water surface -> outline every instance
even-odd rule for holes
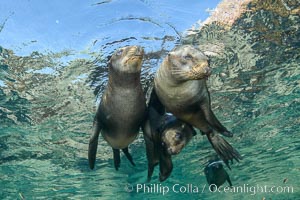
[[[214,8],[218,2],[178,1],[174,2],[164,1],[81,1],[56,1],[46,2],[34,1],[17,1],[18,3],[1,2],[0,15],[0,116],[0,195],[2,199],[159,199],[167,197],[173,199],[296,199],[300,197],[299,179],[300,165],[300,145],[299,132],[300,115],[299,24],[299,1],[265,1],[261,3],[254,1],[247,6],[247,11],[229,27],[219,23],[212,23],[190,32],[188,36],[183,36],[185,31],[210,14],[204,11],[208,8]],[[234,132],[234,137],[227,140],[238,149],[244,158],[241,163],[233,163],[231,171],[227,169],[234,186],[244,187],[244,191],[234,192],[210,192],[203,172],[207,159],[215,153],[206,138],[198,134],[183,151],[173,159],[174,169],[170,178],[162,183],[158,183],[158,169],[155,170],[152,182],[144,188],[147,172],[147,165],[144,142],[141,134],[130,148],[137,167],[132,167],[126,158],[122,157],[120,171],[114,171],[111,148],[100,138],[95,171],[89,170],[87,160],[87,147],[97,103],[107,81],[106,59],[116,48],[127,45],[139,45],[144,46],[146,53],[142,74],[142,84],[146,90],[151,83],[154,73],[167,52],[179,44],[192,44],[198,46],[210,56],[213,74],[208,83],[211,93],[213,110],[226,127]],[[256,188],[265,186],[269,189],[274,186],[275,192],[263,192]],[[282,191],[288,187],[290,191]]]

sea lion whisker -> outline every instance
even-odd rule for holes
[[[175,75],[187,75],[189,73],[185,72],[175,72],[171,74]]]
[[[171,72],[183,72],[187,73],[187,71],[182,69],[172,69]]]
[[[185,76],[189,75],[185,72],[176,72],[172,73],[174,75]]]
[[[189,73],[187,71],[183,70],[171,70],[172,74],[174,72],[180,72]]]
[[[182,68],[177,66],[173,66],[172,69],[178,69],[182,70]]]
[[[186,70],[180,69],[173,69],[170,71],[184,71]]]

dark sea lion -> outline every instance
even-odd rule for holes
[[[151,95],[151,98],[148,109],[148,117],[145,124],[143,133],[146,145],[146,151],[148,163],[148,182],[150,181],[155,167],[158,163],[160,171],[159,179],[161,182],[167,179],[170,175],[173,169],[173,165],[171,156],[180,153],[182,149],[183,149],[196,133],[192,126],[181,121],[176,118],[172,115],[164,114],[164,108],[161,104],[159,105],[153,105],[154,101],[159,104],[160,102],[152,98],[157,98],[153,92],[154,95]]]
[[[228,161],[234,159],[238,161],[242,159],[239,153],[223,138],[214,132],[214,130],[225,136],[232,137],[232,133],[227,130],[219,121],[211,110],[211,106],[210,95],[206,84],[206,80],[211,73],[208,56],[206,56],[199,50],[190,45],[183,45],[172,50],[163,61],[156,74],[154,80],[154,88],[159,100],[165,107],[168,112],[170,112],[179,119],[199,129],[202,133],[207,135],[208,139],[215,150],[228,167],[229,167]]]
[[[215,191],[215,189],[216,189],[227,181],[231,187],[232,185],[232,183],[228,174],[223,167],[223,161],[217,159],[215,160],[210,160],[206,167],[205,166],[204,172],[211,191]]]
[[[117,171],[120,165],[120,148],[122,150],[133,166],[134,164],[132,157],[128,151],[128,145],[134,141],[138,134],[140,128],[146,116],[146,101],[140,81],[141,68],[144,51],[140,46],[128,46],[117,50],[112,56],[108,64],[109,70],[109,78],[107,86],[102,96],[101,101],[96,114],[94,122],[94,132],[91,136],[89,143],[88,156],[90,169],[93,169],[95,164],[99,133],[101,133],[103,137],[112,148],[113,150],[114,164]]]

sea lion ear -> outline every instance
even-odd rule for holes
[[[184,129],[186,124],[183,123],[181,126],[182,130]]]
[[[110,68],[112,67],[112,56],[108,56],[107,59],[107,67]]]
[[[107,59],[108,63],[112,63],[111,62],[112,55],[108,55],[110,56],[107,56]]]
[[[111,59],[109,59],[107,65],[108,70],[109,69],[112,68],[112,63]]]

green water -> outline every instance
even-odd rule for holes
[[[158,180],[158,169],[155,170],[151,182],[145,185],[147,173],[147,162],[145,154],[145,145],[141,134],[130,147],[136,166],[135,168],[122,156],[120,171],[114,171],[111,148],[100,138],[95,170],[88,169],[87,152],[89,136],[92,130],[92,123],[96,108],[96,100],[101,94],[107,79],[106,58],[100,53],[94,53],[85,58],[70,59],[72,53],[67,51],[58,53],[43,54],[35,52],[28,56],[18,56],[8,49],[0,47],[0,87],[0,199],[183,199],[288,199],[293,200],[300,199],[300,70],[299,66],[300,60],[300,21],[299,12],[290,11],[299,9],[299,1],[286,1],[285,7],[278,1],[266,1],[266,4],[252,4],[248,6],[249,11],[241,16],[229,30],[218,24],[207,25],[199,31],[181,40],[181,43],[193,44],[210,53],[213,74],[208,81],[214,111],[218,117],[235,135],[227,140],[240,152],[244,159],[239,163],[233,163],[231,171],[226,169],[235,188],[224,188],[216,192],[210,192],[203,171],[205,163],[214,152],[206,138],[198,134],[180,154],[173,157],[174,169],[169,179],[161,184]],[[144,61],[142,80],[145,90],[151,82],[158,65],[152,61],[159,63],[164,56],[163,52],[159,58],[149,58]]]

